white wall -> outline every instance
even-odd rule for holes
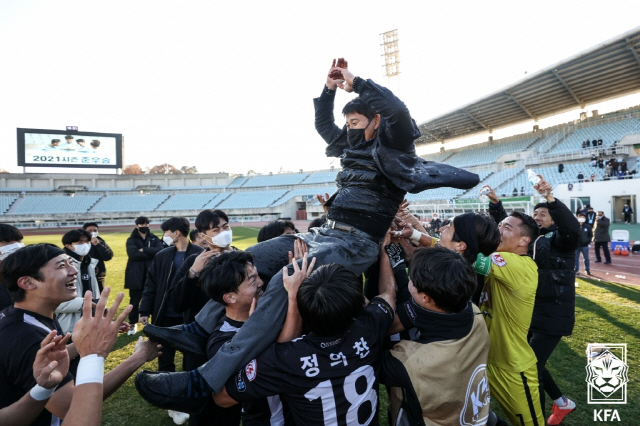
[[[640,179],[628,179],[624,180],[614,180],[598,182],[590,182],[582,184],[582,189],[579,188],[579,184],[573,184],[573,191],[568,191],[568,184],[561,184],[555,187],[553,191],[554,196],[568,205],[570,198],[581,197],[590,197],[590,203],[596,211],[601,209],[609,218],[614,217],[614,213],[621,213],[612,211],[613,207],[612,201],[613,197],[635,195],[636,201],[640,196]],[[637,207],[632,205],[635,213]]]

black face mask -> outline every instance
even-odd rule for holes
[[[357,145],[365,141],[365,131],[374,120],[370,120],[366,127],[363,129],[347,129],[347,137],[349,145],[352,148]]]
[[[149,227],[139,227],[138,229],[141,233],[145,234],[149,232]]]

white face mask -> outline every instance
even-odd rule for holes
[[[163,240],[167,246],[172,246],[174,243],[174,239],[169,236],[168,235],[163,237]]]
[[[97,238],[98,236],[98,232],[92,232],[91,235],[92,238]]]
[[[214,245],[218,247],[224,248],[230,246],[230,245],[232,241],[232,230],[227,230],[229,231],[225,231],[221,232],[212,238],[211,240],[213,244]]]
[[[73,247],[73,251],[80,256],[84,256],[88,254],[91,248],[91,244],[89,243],[86,243],[82,244],[74,244]]]
[[[0,260],[4,260],[7,257],[12,253],[25,246],[22,242],[17,242],[15,243],[0,247]]]
[[[578,219],[579,223],[584,223],[586,220],[587,219],[581,218]]]

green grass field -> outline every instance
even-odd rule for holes
[[[599,422],[599,424],[640,425],[640,407],[637,403],[640,399],[640,288],[626,285],[578,279],[576,307],[576,325],[573,336],[562,339],[550,360],[548,366],[557,383],[567,396],[577,402],[578,410],[566,418],[562,425],[571,426],[581,426],[593,423],[593,410],[609,408],[618,410],[622,422]],[[629,380],[627,405],[587,405],[586,364],[585,353],[587,342],[610,343],[627,343],[628,352]],[[166,412],[147,404],[137,393],[132,378],[105,402],[102,425],[124,426],[145,425],[174,425]],[[124,272],[127,260],[125,243],[130,233],[101,233],[101,237],[105,239],[115,253],[114,259],[107,263],[108,272],[107,283],[113,290],[111,300],[123,288]],[[107,370],[112,368],[132,353],[136,336],[121,335],[106,363]],[[258,229],[235,227],[233,245],[242,249],[255,243]],[[25,237],[24,243],[49,242],[60,246],[61,234]],[[387,425],[386,412],[386,392],[381,388],[381,425]],[[156,361],[144,365],[146,369],[157,369]],[[547,397],[546,413],[550,413],[551,404]],[[494,401],[491,405],[500,413]],[[125,304],[129,296],[125,291]]]

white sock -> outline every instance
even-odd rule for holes
[[[567,399],[564,395],[559,398],[555,400],[554,401],[554,402],[557,406],[562,407],[566,406],[568,404],[568,400]]]

